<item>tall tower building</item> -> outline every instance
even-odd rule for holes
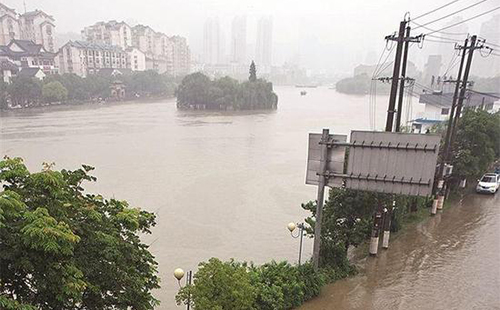
[[[273,24],[272,17],[268,16],[267,17],[263,17],[258,21],[257,30],[256,55],[256,64],[267,71],[269,70],[272,63],[272,42]]]
[[[454,48],[453,44],[438,44],[438,53],[442,55],[442,59],[443,69],[439,74],[443,75],[450,65],[450,61],[452,60],[453,56],[456,52]],[[468,25],[465,23],[464,23],[448,28],[443,31],[447,32],[441,35],[441,37],[446,38],[451,38],[458,39],[461,41],[467,37],[468,32]],[[455,16],[448,22],[443,25],[447,27],[464,21],[461,16]],[[435,27],[439,29],[441,27]],[[459,69],[455,69],[456,72]],[[455,72],[451,72],[452,74]]]
[[[246,61],[246,47],[247,43],[246,36],[247,38],[246,20],[246,16],[238,16],[233,19],[232,25],[231,42],[231,55],[230,62],[238,64],[244,64]]]
[[[222,50],[221,37],[220,26],[218,18],[210,18],[205,22],[204,29],[203,54],[203,63],[211,65],[220,64],[222,61]]]
[[[472,73],[480,76],[489,77],[500,76],[500,57],[490,56],[486,57],[475,57],[474,61],[477,65],[473,66]],[[480,37],[486,40],[485,46],[489,43],[496,45],[500,45],[500,14],[492,16],[489,20],[482,23],[480,30]],[[498,50],[498,46],[489,46],[492,48]],[[483,54],[487,55],[488,51],[483,52]]]

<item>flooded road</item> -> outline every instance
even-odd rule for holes
[[[458,205],[450,208],[425,222],[409,229],[400,235],[392,242],[388,251],[382,251],[377,259],[369,257],[362,261],[360,275],[350,279],[340,281],[325,288],[320,297],[304,305],[301,310],[333,309],[338,310],[375,309],[394,310],[429,309],[438,310],[500,309],[500,193],[495,196],[473,194],[467,197]]]
[[[56,168],[76,169],[83,163],[95,166],[98,182],[84,186],[88,191],[129,201],[133,205],[155,212],[158,216],[158,224],[145,239],[159,263],[162,288],[154,294],[163,302],[159,309],[175,309],[174,296],[178,287],[171,273],[179,266],[186,270],[195,269],[199,262],[214,256],[224,259],[233,258],[260,263],[273,259],[278,260],[287,259],[295,263],[297,259],[298,240],[291,238],[285,224],[293,221],[300,221],[308,214],[301,210],[300,204],[316,197],[315,187],[304,185],[307,138],[309,132],[321,132],[321,128],[330,128],[331,132],[348,134],[351,129],[370,130],[368,96],[346,96],[326,88],[308,89],[306,96],[300,96],[299,89],[292,87],[275,88],[279,98],[278,111],[224,112],[177,111],[174,99],[156,102],[35,109],[5,114],[0,118],[0,156],[22,156],[32,171],[40,170],[42,162],[56,162]],[[451,237],[457,235],[441,229],[443,240],[428,232],[428,238],[437,240],[431,248],[421,252],[418,246],[409,259],[447,266],[461,244]],[[380,97],[376,111],[377,127],[384,126],[387,98]],[[484,220],[470,221],[460,217],[461,229],[484,225]],[[439,291],[444,288],[423,285],[423,290],[414,289],[415,296],[423,296],[422,292]],[[450,257],[432,256],[440,246],[449,247]],[[418,272],[411,279],[412,269],[405,270],[410,285],[418,285]],[[307,257],[311,252],[311,243],[307,239],[303,252]],[[398,252],[395,246],[387,255],[398,253],[403,259],[406,248]],[[411,268],[411,264],[399,261],[390,263]],[[416,112],[423,109],[417,102],[412,110]],[[482,270],[484,262],[476,262],[476,266]],[[392,278],[387,284],[396,283],[398,278]],[[460,281],[471,281],[475,278],[465,277]],[[490,237],[498,239],[498,234],[490,233]],[[449,286],[458,280],[450,279]],[[383,257],[376,262],[384,263]]]

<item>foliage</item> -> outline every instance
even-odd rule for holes
[[[152,70],[148,70],[146,71],[137,71],[132,74],[133,75],[120,77],[123,81],[126,87],[129,94],[136,94],[149,96],[154,95],[156,96],[161,95],[172,95],[174,92],[176,86],[174,78],[166,75],[162,75]]]
[[[41,97],[42,90],[40,81],[38,79],[29,77],[17,77],[12,80],[12,82],[7,88],[7,92],[10,97],[13,104],[15,106],[19,105],[23,107],[29,106],[38,103]]]
[[[341,188],[330,189],[329,200],[324,204],[323,215],[321,259],[321,266],[344,266],[348,265],[347,258],[347,251],[350,246],[357,246],[369,236],[374,208],[377,202],[377,195],[373,193],[352,190]],[[317,203],[312,201],[302,205],[302,208],[311,212],[312,216],[306,218],[306,223],[310,225],[306,230],[308,234],[312,236],[314,232],[316,209]]]
[[[218,309],[222,310],[241,309],[271,310],[276,309],[291,309],[318,295],[328,277],[321,272],[315,272],[310,262],[300,266],[293,266],[286,262],[272,262],[259,266],[249,266],[245,263],[238,263],[233,260],[223,262],[216,258],[212,258],[207,262],[202,262],[198,271],[195,275],[193,284],[181,288],[176,297],[177,305],[189,303],[196,309]]]
[[[22,107],[35,106],[39,105],[42,100],[48,103],[56,102],[69,103],[91,101],[102,99],[110,98],[110,87],[113,81],[118,79],[122,81],[127,89],[126,94],[131,98],[138,96],[172,96],[179,81],[175,78],[164,74],[160,74],[152,70],[146,71],[138,71],[114,77],[101,74],[90,75],[84,78],[73,74],[65,74],[61,75],[57,74],[48,75],[41,81],[35,78],[20,77],[14,78],[12,84],[8,85],[0,81],[0,109],[4,109],[8,108],[8,97],[11,100],[14,106],[20,105]]]
[[[206,109],[225,110],[230,109],[241,110],[264,109],[275,109],[277,106],[277,96],[273,91],[273,84],[259,78],[252,82],[248,81],[241,83],[229,77],[225,77],[213,81],[203,74],[198,72],[189,75],[184,78],[178,88],[176,93],[177,97],[177,107],[183,109],[193,108],[200,109]]]
[[[256,69],[256,65],[255,65],[254,61],[252,61],[250,66],[249,73],[249,81],[251,82],[255,82],[257,79]]]
[[[2,80],[0,80],[0,110],[3,109],[7,109],[8,107],[8,93],[7,95],[8,84],[6,83]]]
[[[42,95],[45,102],[60,102],[67,99],[68,93],[67,89],[58,81],[55,81],[44,84],[42,88]]]
[[[363,75],[359,75],[354,77],[346,78],[341,80],[336,83],[336,90],[339,92],[349,94],[367,94],[369,90],[370,86],[370,78],[365,74]]]
[[[108,200],[99,195],[85,194],[81,184],[85,181],[96,181],[95,177],[88,174],[93,168],[85,165],[74,171],[64,170],[58,171],[52,170],[52,165],[46,165],[41,172],[30,173],[20,158],[7,158],[0,162],[0,183],[4,185],[0,196],[0,297],[2,307],[14,309],[30,309],[29,306],[39,309],[153,309],[158,303],[150,291],[160,287],[157,275],[157,264],[146,245],[139,240],[139,233],[150,233],[150,228],[156,224],[154,214],[131,207],[126,202],[113,199]]]
[[[500,156],[500,113],[492,114],[482,110],[475,111],[471,109],[467,109],[463,114],[458,123],[458,127],[455,142],[453,146],[454,156],[453,160],[454,168],[454,175],[463,178],[474,178],[478,177],[487,170],[492,163]]]
[[[199,264],[199,269],[194,276],[193,284],[181,288],[176,297],[177,304],[187,304],[189,300],[196,309],[204,309],[223,310],[228,309],[241,310],[254,309],[255,295],[255,287],[252,286],[250,275],[245,264],[238,263],[232,260],[228,262],[223,262],[216,258],[212,258],[207,262],[203,262]]]
[[[371,79],[372,78],[365,74],[361,74],[353,77],[346,78],[339,80],[336,84],[336,90],[341,93],[350,94],[364,95],[369,93],[371,84],[372,83]],[[388,93],[390,86],[388,84],[377,82],[376,87],[377,93]]]

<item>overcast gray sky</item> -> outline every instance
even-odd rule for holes
[[[251,45],[255,39],[255,20],[261,15],[272,15],[274,22],[274,40],[275,46],[274,61],[278,64],[291,59],[300,54],[301,63],[317,68],[323,65],[328,68],[337,67],[341,71],[350,70],[352,65],[365,59],[368,52],[372,51],[378,54],[383,45],[383,37],[396,29],[405,12],[410,11],[413,17],[447,3],[451,0],[307,0],[300,1],[286,0],[94,0],[26,0],[27,10],[40,9],[54,16],[58,32],[80,32],[83,27],[102,20],[130,20],[151,26],[156,30],[171,34],[179,34],[187,37],[195,55],[200,52],[202,44],[202,32],[204,21],[209,17],[218,16],[228,38],[230,21],[236,15],[248,15],[248,40]],[[461,14],[465,19],[500,5],[500,0],[487,0],[487,1]],[[453,5],[420,21],[432,20],[481,0],[461,0]],[[23,9],[23,0],[0,0],[0,1],[22,13]],[[477,31],[479,23],[491,18],[491,14],[469,23],[469,30]]]

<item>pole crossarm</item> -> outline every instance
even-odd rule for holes
[[[395,144],[388,143],[384,144],[381,142],[377,144],[372,142],[370,143],[365,143],[365,141],[355,141],[348,143],[344,142],[331,141],[327,142],[320,142],[320,144],[325,144],[329,146],[344,146],[356,148],[356,147],[361,148],[370,148],[387,149],[391,149],[405,151],[416,151],[431,152],[435,152],[439,149],[437,145],[430,146],[427,144],[423,145],[406,143],[406,144],[399,143]]]
[[[403,42],[417,43],[421,43],[421,41],[424,37],[423,33],[422,35],[421,33],[420,35],[412,37],[405,37],[403,38]],[[399,40],[398,36],[392,34],[385,37],[385,40],[390,41],[397,41]]]
[[[351,174],[333,173],[328,171],[323,174],[318,173],[318,175],[322,175],[326,178],[333,178],[352,179],[362,181],[370,181],[388,183],[399,184],[403,184],[423,186],[428,186],[431,184],[431,180],[426,181],[421,178],[417,180],[412,179],[414,178],[405,179],[405,177],[394,176],[390,176],[384,175],[383,177],[377,176],[379,175],[372,176],[369,174]]]

